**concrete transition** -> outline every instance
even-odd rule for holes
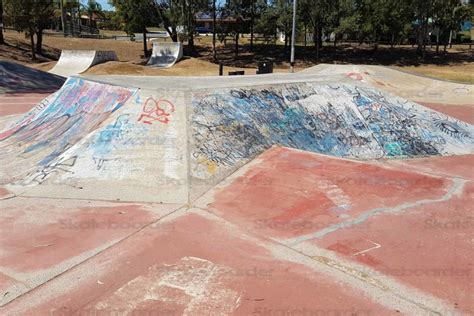
[[[151,66],[163,68],[167,68],[171,67],[183,57],[183,48],[182,43],[153,42],[152,56],[150,58],[147,65]]]
[[[375,89],[357,81],[353,82],[328,80],[319,75],[266,75],[231,79],[214,78],[96,77],[95,81],[84,78],[70,77],[61,90],[44,100],[19,120],[0,131],[0,162],[1,166],[0,183],[13,193],[28,196],[83,198],[105,200],[140,201],[171,203],[183,203],[193,200],[259,154],[273,146],[284,146],[339,157],[362,159],[396,158],[469,154],[474,151],[474,127],[468,124],[420,105]],[[255,85],[265,77],[266,85]]]
[[[52,93],[58,90],[62,86],[66,79],[63,77],[38,70],[15,63],[6,61],[0,61],[0,94],[13,93]]]
[[[96,64],[117,60],[116,52],[112,51],[106,51],[84,50],[63,50],[61,54],[60,58],[57,63],[49,72],[55,74],[67,77],[73,75],[79,74],[85,71]]]
[[[395,94],[408,99],[423,102],[432,103],[455,104],[457,105],[464,104],[468,99],[470,104],[474,104],[474,86],[467,84],[461,84],[448,81],[435,80],[425,77],[408,73],[382,66],[368,65],[345,65],[322,64],[306,69],[301,73],[312,74],[317,74],[325,76],[330,75],[343,75],[354,80],[369,84],[375,87]]]

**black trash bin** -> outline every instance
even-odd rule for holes
[[[273,73],[273,62],[271,61],[263,61],[265,62],[260,62],[258,63],[258,67],[257,74],[268,74]]]

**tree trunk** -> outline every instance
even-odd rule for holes
[[[423,36],[423,40],[424,46],[423,44],[422,58],[425,59],[426,55],[426,39],[428,35],[428,18],[427,16],[424,28]]]
[[[191,53],[192,54],[193,54],[195,49],[194,44],[194,31],[193,29],[189,31],[188,36],[188,47]]]
[[[250,24],[251,22],[250,29],[251,33],[250,44],[250,51],[253,51],[254,43],[254,20],[255,0],[252,0],[251,7],[251,19]]]
[[[144,57],[148,57],[149,53],[148,55],[147,42],[147,32],[146,27],[143,27],[143,45],[144,53]]]
[[[374,51],[377,51],[378,49],[378,33],[377,31],[379,30],[375,30],[373,35],[374,47]]]
[[[238,57],[239,53],[239,32],[236,33],[235,42],[235,57]]]
[[[307,26],[305,23],[304,28],[304,45],[306,48],[307,44]]]
[[[61,25],[64,36],[66,36],[66,32],[65,17],[65,12],[63,4],[63,0],[60,0],[59,2],[61,14]]]
[[[176,27],[172,27],[171,29],[171,33],[169,33],[171,38],[174,43],[178,42],[178,36],[177,32]]]
[[[321,39],[320,28],[318,27],[317,26],[315,30],[316,40],[316,59],[319,60],[320,52]]]
[[[163,26],[171,38],[173,42],[178,42],[178,35],[176,29],[176,27],[172,26],[172,25],[169,18],[168,18],[164,12],[165,9],[159,6],[154,6],[156,11],[157,16],[158,16],[163,23]]]
[[[439,51],[439,45],[440,47],[439,38],[439,30],[438,33],[436,37],[436,52],[438,55]]]
[[[392,32],[391,37],[391,49],[395,48],[394,47],[395,40],[395,36]]]
[[[37,32],[36,35],[37,39],[36,46],[36,53],[40,55],[42,55],[42,50],[43,32],[43,28],[41,27],[39,27]]]
[[[424,34],[423,29],[423,24],[420,24],[418,28],[418,34],[417,53],[420,55],[422,55],[423,47],[423,41],[424,43],[423,34]],[[423,21],[422,23],[424,23]]]
[[[3,4],[2,0],[0,0],[0,44],[5,44],[3,32]]]
[[[30,43],[32,56],[32,60],[36,60],[35,48],[34,35],[34,30],[31,26],[29,29]]]

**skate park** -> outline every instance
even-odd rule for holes
[[[154,7],[150,1],[140,14],[143,19],[130,20],[139,2],[114,0],[115,10],[92,14],[96,1],[83,1],[79,7],[57,7],[43,38],[43,50],[35,58],[29,37],[14,24],[13,0],[0,1],[0,32],[7,42],[0,45],[0,315],[470,315],[474,313],[473,241],[474,155],[474,88],[472,47],[459,41],[461,31],[448,34],[428,28],[430,40],[411,36],[417,32],[415,12],[401,19],[412,27],[402,40],[385,30],[379,44],[375,32],[365,39],[347,29],[347,37],[324,33],[320,44],[315,30],[302,14],[315,15],[312,1],[298,0],[303,9],[279,8],[276,3],[246,9],[256,15],[239,19],[223,14],[233,6],[217,2],[223,10],[213,16],[204,11],[194,15],[186,8]],[[294,12],[293,31],[278,32],[270,19],[290,19]],[[172,14],[183,15],[184,27],[166,19]],[[419,40],[426,56],[418,54]],[[366,15],[366,27],[375,21]],[[351,11],[340,13],[352,19]],[[368,14],[357,7],[356,14]]]
[[[321,75],[321,66],[300,73],[237,77],[180,78],[176,77],[74,76],[26,113],[7,116],[1,132],[1,191],[3,243],[2,264],[3,292],[2,313],[100,311],[109,308],[125,312],[144,309],[160,311],[242,313],[253,310],[255,303],[242,298],[265,296],[267,309],[285,309],[279,305],[281,295],[310,311],[312,291],[325,291],[319,310],[334,310],[336,295],[340,312],[371,313],[398,311],[409,314],[454,313],[471,309],[470,294],[463,298],[459,293],[470,288],[469,262],[472,251],[468,237],[472,227],[464,221],[470,210],[472,182],[473,125],[456,118],[472,111],[473,85],[444,83],[399,72],[379,67],[354,66]],[[291,296],[276,284],[294,284],[309,294]],[[431,109],[435,92],[441,105],[453,105],[453,115]],[[397,84],[411,82],[411,89],[399,90]],[[420,246],[425,255],[420,261]],[[458,229],[442,229],[451,225]]]

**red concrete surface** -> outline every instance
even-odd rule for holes
[[[473,224],[472,209],[474,194],[471,170],[473,155],[416,159],[392,162],[357,162],[284,148],[271,148],[187,208],[176,205],[119,203],[66,199],[39,199],[16,197],[0,201],[0,279],[1,315],[151,315],[206,315],[210,314],[261,315],[322,315],[450,314],[454,311],[468,312],[473,310]]]
[[[0,199],[3,199],[8,197],[11,196],[11,193],[6,189],[0,186]]]
[[[196,213],[188,213],[153,228],[147,228],[86,262],[0,309],[1,314],[69,315],[73,314],[88,315],[124,315],[128,314],[139,315],[220,315],[232,313],[238,315],[302,315],[306,314],[315,315],[382,315],[399,314],[394,310],[389,310],[379,305],[360,291],[302,265],[274,258],[270,252],[238,229],[226,227],[218,220],[206,218]]]
[[[392,165],[399,168],[403,168],[425,172],[427,173],[444,177],[457,177],[469,180],[474,180],[474,170],[473,166],[474,160],[474,155],[462,155],[460,156],[438,157],[421,158],[391,161],[385,161],[384,165]]]
[[[465,122],[472,124],[474,124],[474,103],[472,104],[457,105],[440,103],[435,103],[421,102],[417,101],[417,103],[432,109],[436,111],[441,112]]]
[[[465,313],[474,313],[474,217],[472,211],[472,203],[474,196],[474,182],[467,182],[461,192],[444,202],[422,205],[408,209],[402,213],[384,214],[368,219],[365,226],[370,228],[361,230],[355,229],[339,231],[313,241],[317,245],[336,252],[348,259],[357,261],[377,270],[384,274],[448,301],[454,307]],[[380,246],[363,253],[359,253],[375,245]]]
[[[0,271],[8,271],[7,277],[23,282],[29,286],[34,287],[79,263],[98,252],[123,239],[155,221],[160,217],[175,210],[179,206],[157,206],[155,212],[149,212],[149,205],[142,205],[119,203],[83,201],[65,201],[50,199],[24,199],[14,198],[0,201],[0,224],[1,229],[0,240],[1,249],[0,256]],[[2,294],[5,298],[6,292],[14,296],[14,291],[7,288],[3,288]]]
[[[202,199],[201,206],[241,226],[282,241],[293,247],[298,247],[302,243],[325,249],[375,270],[396,281],[449,302],[452,308],[465,312],[474,312],[474,248],[472,244],[474,237],[474,219],[472,209],[474,195],[473,172],[473,155],[416,159],[386,163],[389,167],[375,167],[369,163],[360,163],[286,149],[274,148],[264,154],[254,163]],[[332,192],[338,190],[344,193],[353,208],[345,212],[339,212],[339,216],[330,212],[336,203],[330,203]],[[335,186],[321,186],[309,179],[317,179]],[[353,223],[358,214],[360,222]],[[350,215],[341,218],[341,214]]]
[[[259,157],[258,162],[252,164],[227,181],[225,186],[214,190],[198,203],[198,205],[230,220],[252,228],[272,237],[284,238],[301,236],[356,217],[362,213],[376,208],[391,207],[424,199],[434,199],[442,197],[452,181],[397,169],[390,169],[367,163],[362,163],[283,148],[273,148]]]
[[[24,113],[30,110],[35,106],[41,101],[52,93],[16,93],[14,94],[0,94],[0,116],[4,116]]]

